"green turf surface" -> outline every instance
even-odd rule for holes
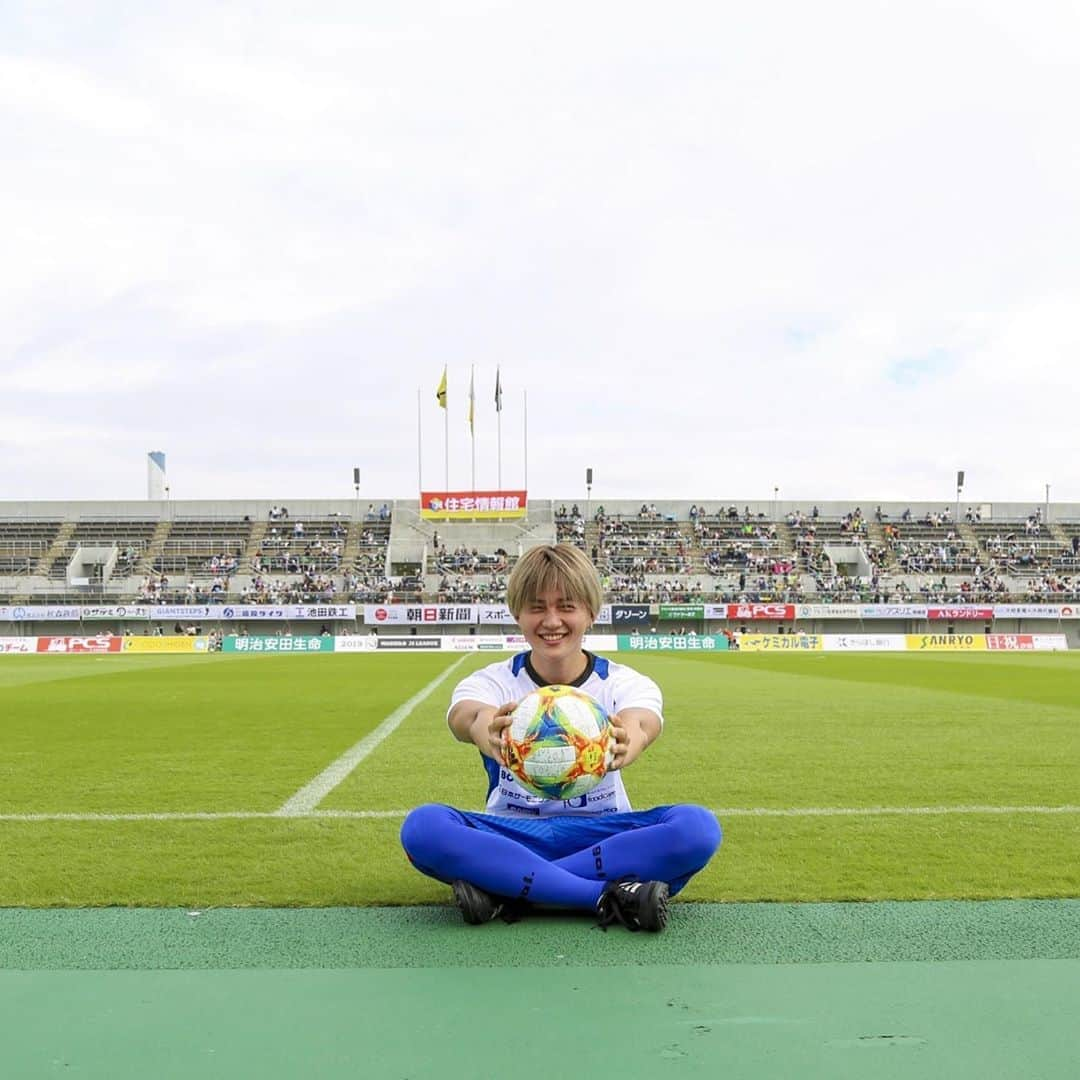
[[[668,731],[625,776],[635,806],[687,799],[719,810],[983,807],[960,814],[722,816],[726,840],[717,858],[684,892],[689,901],[1041,897],[1080,896],[1080,813],[993,814],[994,807],[1052,808],[1080,804],[1080,660],[1073,654],[984,655],[732,655],[627,657],[659,681],[665,693]],[[0,663],[0,905],[332,905],[444,903],[448,890],[411,871],[396,842],[400,818],[121,821],[9,820],[13,815],[272,812],[458,659],[441,654],[295,657],[4,657]],[[319,805],[318,810],[400,812],[429,799],[479,808],[485,780],[477,753],[450,738],[443,719],[453,680],[492,658],[473,655]]]
[[[380,665],[368,657],[305,656],[296,663],[252,657],[168,657],[145,666],[132,657],[62,658],[53,681],[41,678],[56,657],[29,658],[29,683],[0,665],[0,696],[4,742],[0,757],[0,804],[5,812],[78,812],[272,810],[392,712],[402,701],[449,665],[445,657],[422,653],[401,664],[396,656]]]

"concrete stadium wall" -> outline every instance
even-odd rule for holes
[[[694,504],[704,508],[710,516],[733,505],[741,516],[747,507],[755,518],[763,513],[767,519],[782,519],[795,510],[809,516],[816,504],[822,517],[828,520],[838,520],[859,506],[865,518],[872,519],[878,504],[891,521],[898,522],[905,509],[909,509],[915,521],[930,513],[939,514],[947,507],[954,517],[957,511],[955,500],[892,502],[870,499],[837,501],[833,500],[751,500],[731,498],[696,500],[648,499],[605,499],[594,496],[587,502],[583,497],[553,500],[555,508],[578,506],[582,513],[591,516],[601,505],[608,516],[636,517],[643,503],[655,507],[665,517],[673,516],[676,520],[687,520],[690,506]],[[1023,521],[1036,510],[1040,510],[1045,521],[1080,522],[1080,503],[1050,503],[1048,519],[1046,504],[1037,502],[970,502],[960,499],[959,518],[963,520],[968,506],[980,508],[983,520]]]
[[[240,520],[245,516],[264,521],[273,505],[287,506],[291,520],[339,515],[344,517],[365,516],[370,503],[377,509],[384,503],[418,521],[419,500],[365,495],[357,499],[304,499],[172,500],[163,502],[146,500],[88,501],[0,501],[0,520],[47,521],[73,521],[82,519],[151,520],[211,519]],[[686,521],[692,502],[704,507],[710,515],[733,504],[741,514],[747,506],[753,515],[782,518],[794,510],[808,515],[815,504],[814,500],[749,500],[730,497],[683,500],[643,498],[627,499],[605,499],[594,495],[590,500],[580,497],[529,500],[527,520],[532,524],[551,519],[552,510],[564,505],[569,509],[576,503],[582,513],[592,514],[601,504],[607,514],[635,517],[643,504],[655,505],[663,515]],[[947,507],[955,514],[956,500],[897,502],[872,499],[823,500],[815,502],[824,518],[837,520],[858,506],[871,519],[878,504],[895,522],[907,508],[917,520],[929,512],[938,514]],[[968,505],[981,507],[984,520],[1022,521],[1038,508],[1047,517],[1047,505],[1039,502],[968,502],[961,498],[959,508],[962,519]],[[1049,521],[1080,522],[1080,503],[1049,503]]]
[[[358,510],[362,517],[371,503],[378,509],[384,502],[392,507],[394,500],[388,497],[365,497],[359,499],[281,500],[173,500],[162,502],[145,500],[107,501],[0,501],[0,520],[72,521],[89,519],[142,520],[220,519],[227,520],[240,520],[247,515],[254,520],[265,520],[273,506],[287,506],[291,520],[302,520],[306,517],[321,518],[337,514],[351,518]]]

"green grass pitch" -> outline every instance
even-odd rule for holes
[[[397,842],[402,811],[431,799],[479,809],[485,780],[476,752],[452,740],[443,721],[451,687],[465,672],[492,660],[491,654],[331,655],[307,657],[4,657],[0,665],[0,905],[302,905],[323,906],[446,902],[449,890],[411,870]],[[657,679],[665,692],[667,731],[625,777],[635,806],[691,800],[720,811],[726,839],[716,859],[682,894],[688,900],[841,900],[1080,896],[1080,660],[1074,655],[684,655],[635,655],[631,662]],[[272,816],[286,801],[426,685],[459,661],[454,673],[305,817]],[[841,813],[867,808],[906,809],[909,813]],[[376,810],[381,817],[330,816]],[[180,820],[178,814],[237,815]]]

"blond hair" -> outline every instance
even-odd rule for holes
[[[598,615],[602,601],[602,592],[598,572],[582,550],[571,544],[559,543],[555,545],[538,545],[528,550],[516,563],[510,575],[507,586],[507,605],[516,619],[526,605],[535,600],[543,593],[553,589],[559,589],[565,598],[584,605],[593,619]]]

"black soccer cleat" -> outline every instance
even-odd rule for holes
[[[599,920],[598,925],[605,930],[608,926],[618,923],[633,931],[644,930],[654,932],[662,931],[668,922],[669,912],[669,888],[667,883],[659,881],[642,882],[629,879],[622,879],[608,884],[598,903]]]
[[[472,925],[479,925],[490,921],[501,913],[503,906],[502,901],[469,882],[460,878],[451,884],[456,904],[462,913],[465,923]]]

